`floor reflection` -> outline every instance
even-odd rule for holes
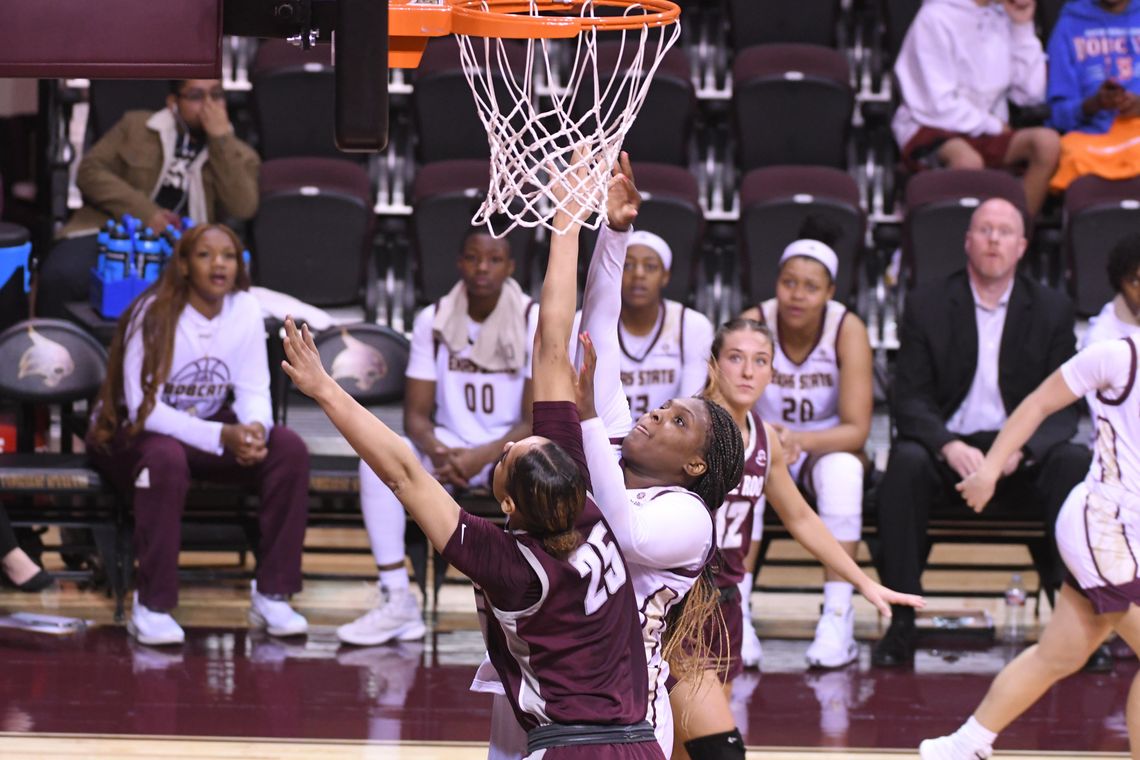
[[[49,636],[16,630],[0,629],[0,650],[5,676],[0,682],[0,727],[1,731],[287,738],[446,741],[485,741],[491,706],[488,697],[467,691],[472,675],[484,652],[479,632],[471,630],[432,634],[424,641],[365,648],[340,647],[332,627],[316,626],[308,636],[284,641],[245,630],[189,628],[183,647],[147,647],[133,642],[120,627],[96,626],[71,636]],[[731,706],[748,744],[810,747],[914,748],[922,738],[952,730],[972,711],[994,675],[1018,650],[978,640],[947,640],[919,651],[914,668],[894,671],[871,669],[867,643],[857,663],[837,671],[806,671],[804,658],[807,641],[765,640],[762,671],[748,671],[733,684]],[[1079,674],[1056,688],[1000,738],[999,749],[1125,751],[1127,744],[1123,707],[1137,661],[1123,659],[1111,674]]]

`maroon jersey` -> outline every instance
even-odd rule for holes
[[[762,420],[754,411],[750,411],[748,417],[749,444],[746,450],[742,480],[727,496],[724,502],[715,512],[716,537],[721,559],[721,566],[716,578],[718,587],[727,588],[738,584],[746,575],[745,558],[751,546],[753,521],[762,515],[765,483],[769,460],[768,441]]]
[[[490,657],[521,726],[526,730],[550,723],[581,723],[625,726],[645,720],[647,712],[648,676],[633,588],[627,577],[624,558],[597,506],[589,496],[577,525],[585,542],[563,561],[548,555],[539,540],[522,531],[508,532],[481,518],[462,512],[459,524],[443,553],[445,559],[473,580],[483,598],[481,620]],[[588,481],[577,409],[572,402],[539,402],[534,405],[533,431],[556,442],[573,458]]]

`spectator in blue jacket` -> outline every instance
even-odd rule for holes
[[[1064,134],[1060,164],[1050,188],[1059,192],[1079,176],[1092,173],[1110,179],[1126,179],[1140,174],[1140,49],[1140,5],[1129,0],[1070,0],[1063,7],[1050,39],[1047,96],[1052,112],[1049,124]]]

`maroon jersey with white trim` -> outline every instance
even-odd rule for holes
[[[727,495],[725,500],[715,513],[716,537],[720,555],[720,567],[716,577],[718,587],[727,588],[738,584],[746,575],[745,558],[751,546],[753,521],[763,514],[764,491],[769,460],[768,441],[763,422],[755,410],[751,410],[747,418],[749,442],[745,452],[743,475],[740,483]]]
[[[477,584],[483,597],[485,615],[481,616],[489,655],[523,729],[552,723],[632,724],[645,719],[647,713],[648,675],[633,587],[628,578],[623,555],[592,499],[588,497],[577,525],[585,542],[563,561],[547,554],[540,540],[521,531],[506,532],[486,520],[461,512],[460,523],[442,555]],[[588,481],[576,407],[568,401],[534,404],[534,433],[554,440],[571,455]]]

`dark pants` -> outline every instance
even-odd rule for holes
[[[259,490],[258,517],[260,532],[256,575],[258,591],[265,594],[291,594],[300,590],[302,549],[308,511],[309,455],[302,438],[289,429],[276,425],[270,432],[266,459],[250,468],[239,464],[229,451],[219,456],[187,446],[173,437],[144,431],[132,438],[120,430],[107,452],[92,450],[92,463],[121,493],[132,494],[135,522],[134,541],[138,562],[138,589],[140,602],[152,610],[169,611],[178,605],[178,559],[181,542],[181,519],[191,478],[225,484],[256,486]],[[224,421],[234,421],[232,415],[215,417]],[[142,471],[148,471],[143,484],[139,484]]]
[[[14,530],[8,517],[2,505],[0,505],[0,558],[2,558],[14,549],[18,548],[19,544]]]
[[[1022,467],[1010,476],[999,480],[993,501],[977,516],[959,496],[954,487],[961,479],[945,462],[932,456],[928,450],[914,441],[900,440],[892,446],[886,473],[878,489],[878,534],[880,541],[879,571],[883,585],[904,593],[922,593],[921,579],[928,551],[927,529],[932,511],[958,519],[975,518],[982,524],[988,520],[1039,517],[1046,527],[1051,560],[1050,577],[1041,579],[1045,587],[1058,587],[1063,579],[1064,567],[1057,550],[1053,532],[1058,513],[1071,489],[1085,477],[1091,460],[1091,452],[1087,447],[1070,443],[1058,444],[1048,451],[1042,460],[1029,467]],[[993,443],[996,432],[967,435],[962,440],[984,451]]]
[[[36,302],[36,317],[67,318],[65,306],[70,302],[88,300],[90,285],[90,270],[97,265],[97,235],[93,234],[60,240],[55,244],[46,258],[41,262],[37,277]]]

